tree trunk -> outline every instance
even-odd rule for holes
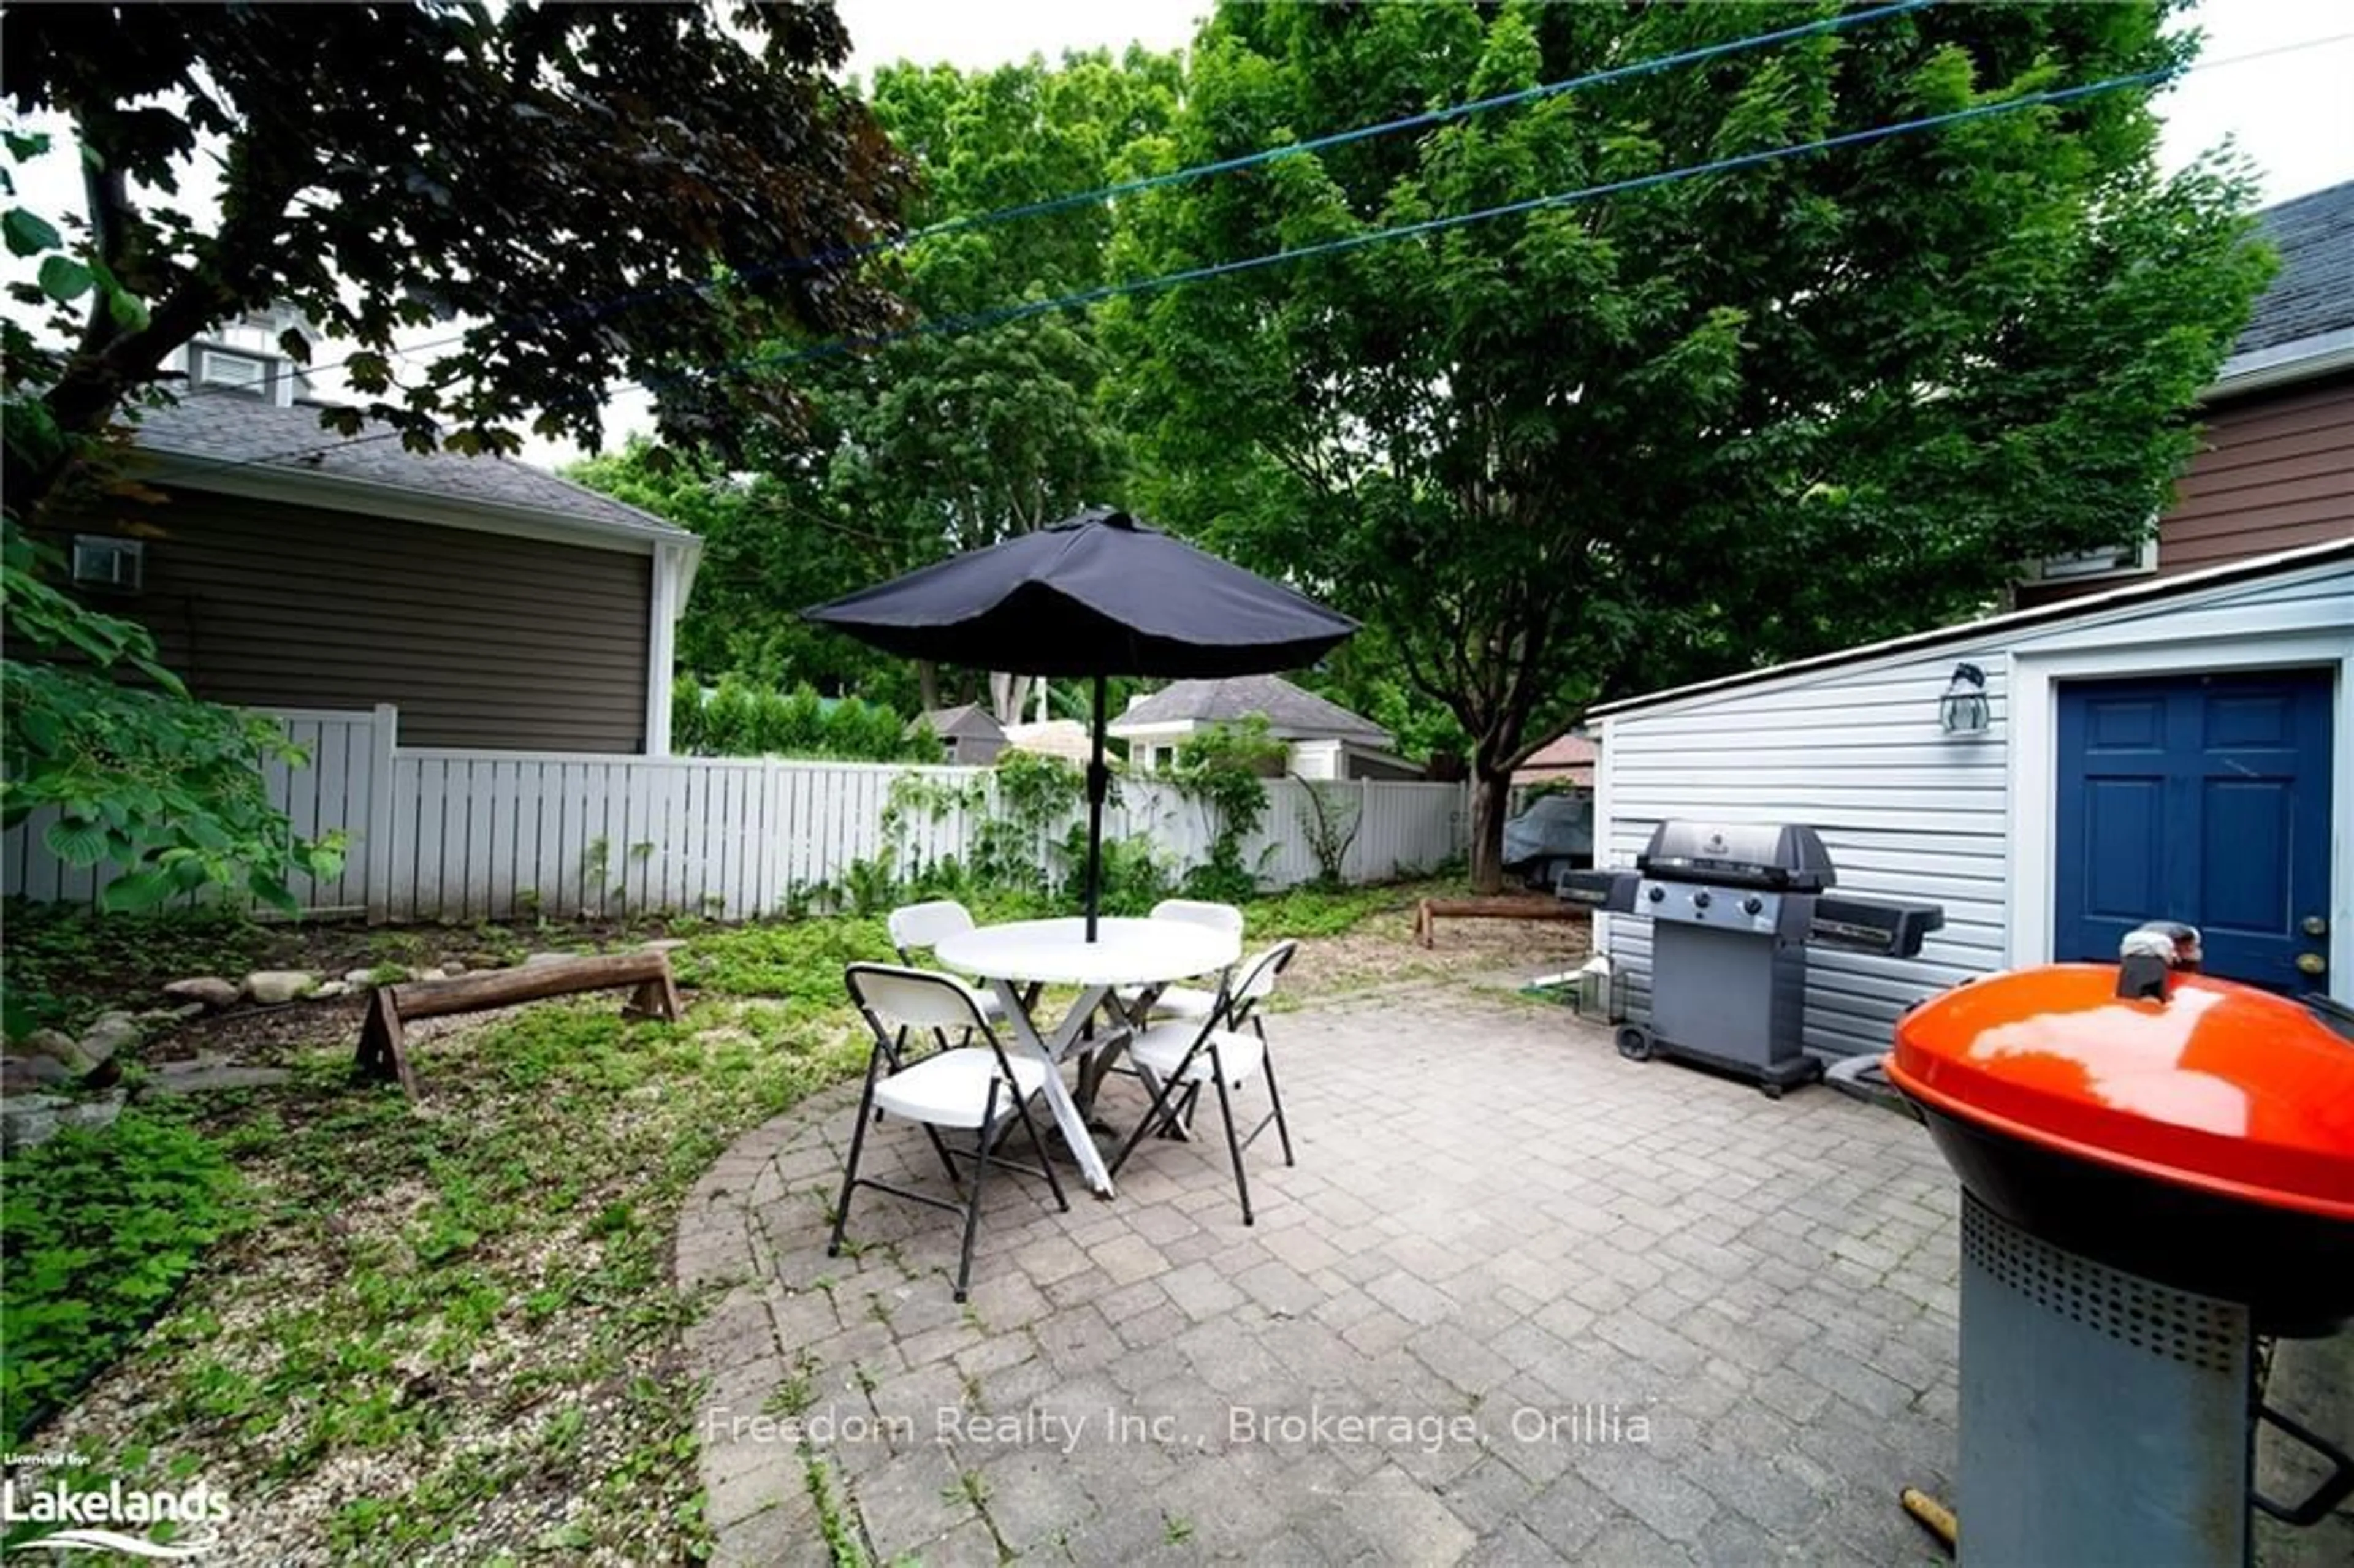
[[[927,713],[938,711],[941,705],[939,687],[939,667],[936,662],[929,660],[917,660],[916,664],[918,684],[920,707]]]
[[[1508,808],[1511,780],[1509,772],[1493,772],[1475,758],[1472,774],[1470,868],[1473,889],[1481,894],[1497,894],[1503,886],[1502,830]]]
[[[1028,695],[1033,677],[994,671],[988,678],[992,715],[1002,726],[1021,723],[1023,705]]]

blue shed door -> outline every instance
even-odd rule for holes
[[[2203,932],[2206,971],[2285,992],[2324,989],[2327,981],[2307,967],[2327,954],[2332,676],[2325,670],[2063,683],[2059,692],[2054,957],[2058,960],[2114,960],[2122,935],[2145,919],[2168,918],[2193,924]]]

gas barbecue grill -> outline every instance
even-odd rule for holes
[[[1808,943],[1902,959],[1917,955],[1923,938],[1944,923],[1939,906],[1830,895],[1836,871],[1816,831],[1802,825],[1733,825],[1670,821],[1656,828],[1634,871],[1573,871],[1563,874],[1556,891],[1564,900],[1653,920],[1652,1019],[1649,1027],[1629,1024],[1618,1031],[1619,1054],[1636,1061],[1660,1055],[1720,1069],[1756,1082],[1770,1097],[1821,1075],[1821,1064],[1802,1048]]]

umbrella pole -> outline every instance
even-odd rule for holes
[[[1091,758],[1087,781],[1088,806],[1087,855],[1086,879],[1086,941],[1097,941],[1101,871],[1102,813],[1109,779],[1104,757],[1107,724],[1107,677],[1099,673],[1093,679]]]

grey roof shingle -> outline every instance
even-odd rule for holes
[[[988,739],[1005,739],[1005,732],[991,712],[975,704],[965,704],[923,713],[908,722],[907,733],[914,734],[922,726],[943,737],[961,736]]]
[[[509,459],[409,451],[387,426],[371,425],[355,440],[322,427],[317,405],[279,406],[238,394],[199,390],[183,394],[180,402],[145,411],[135,429],[134,444],[162,460],[147,478],[151,483],[201,485],[207,474],[248,467],[391,487],[429,497],[514,509],[638,532],[692,537],[690,533],[649,514],[549,473]]]
[[[2233,355],[2243,355],[2354,326],[2354,182],[2348,182],[2273,207],[2258,215],[2259,231],[2279,252],[2280,269],[2269,288],[2256,302],[2249,323],[2233,347]]]
[[[1276,675],[1252,675],[1216,680],[1181,680],[1133,705],[1108,726],[1111,733],[1121,734],[1130,725],[1193,721],[1203,723],[1235,722],[1255,714],[1266,715],[1272,732],[1281,737],[1339,737],[1386,747],[1393,740],[1389,733],[1368,720]]]

